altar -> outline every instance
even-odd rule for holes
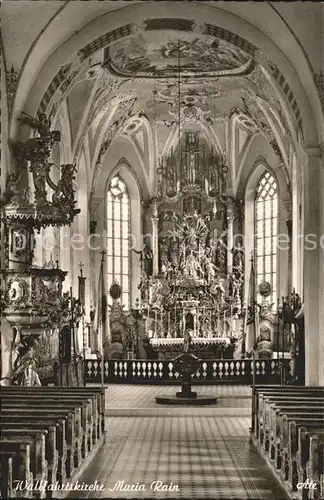
[[[221,154],[217,154],[199,134],[189,131],[184,133],[183,142],[179,151],[171,151],[160,165],[156,197],[150,202],[152,237],[146,237],[141,252],[141,280],[139,287],[141,298],[140,305],[146,336],[159,359],[169,359],[183,350],[185,331],[191,335],[192,349],[202,358],[220,358],[229,345],[242,339],[242,303],[244,268],[244,260],[241,242],[233,242],[234,227],[239,233],[241,221],[240,210],[226,192],[227,174],[226,158]]]

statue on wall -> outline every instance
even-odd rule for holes
[[[223,272],[225,272],[226,268],[226,255],[227,251],[225,241],[221,238],[218,239],[216,250],[216,255],[217,267]]]
[[[179,262],[179,249],[177,240],[174,238],[172,238],[170,244],[170,261],[173,267],[175,268],[178,266]]]
[[[144,273],[148,276],[151,276],[153,272],[153,253],[148,243],[145,243],[142,250],[137,250],[133,249],[134,252],[140,256],[141,268],[142,272],[146,272]]]
[[[171,153],[167,160],[166,177],[166,191],[167,195],[172,196],[176,195],[177,187],[177,167],[176,158],[174,157],[173,150],[171,150]]]
[[[244,274],[244,250],[242,246],[241,242],[237,242],[236,246],[232,249],[233,257],[233,269],[235,274],[240,276]]]
[[[161,272],[165,272],[167,271],[169,267],[168,248],[168,243],[166,238],[161,238],[159,242],[159,246],[160,266],[160,270]]]

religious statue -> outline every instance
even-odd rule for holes
[[[215,279],[217,268],[211,261],[210,257],[206,257],[205,260],[205,268],[207,276],[207,283],[210,284],[211,284],[214,279]]]
[[[177,165],[174,157],[173,156],[172,151],[171,154],[167,161],[167,178],[166,191],[168,195],[173,195],[176,193],[177,183]]]
[[[243,275],[244,271],[244,251],[240,242],[237,242],[236,246],[232,249],[233,257],[233,269],[236,275]]]
[[[17,120],[23,125],[26,125],[35,130],[38,132],[40,137],[48,137],[50,134],[50,129],[51,123],[44,113],[40,113],[38,119],[36,119],[24,112],[22,112],[22,116]]]
[[[47,169],[46,169],[44,164],[40,162],[34,162],[32,167],[33,181],[35,189],[35,197],[37,202],[45,202],[46,200],[46,179]]]
[[[213,287],[213,292],[211,289],[211,292],[215,294],[217,296],[218,300],[218,302],[223,303],[226,301],[224,300],[225,290],[223,284],[223,280],[221,277],[217,276],[215,279],[215,281]]]
[[[29,339],[20,339],[18,343],[16,341],[14,347],[17,353],[17,357],[15,361],[13,369],[13,373],[11,379],[13,385],[32,386],[41,386],[40,380],[36,370],[36,365],[35,342]]]
[[[132,249],[135,253],[140,255],[141,268],[142,272],[144,271],[147,276],[151,276],[153,272],[153,253],[150,247],[147,243],[145,243],[142,250],[136,251],[138,250]]]
[[[178,266],[179,260],[179,254],[178,243],[176,239],[174,238],[173,238],[170,243],[170,261],[173,267],[175,268]]]
[[[198,273],[202,274],[202,270],[200,265],[198,261],[191,251],[187,258],[185,263],[184,266],[184,275],[187,277],[194,279],[199,279],[199,277]]]
[[[190,152],[188,156],[188,167],[187,165],[188,183],[191,184],[195,184],[196,178],[196,172],[195,163],[196,156],[195,152]]]
[[[157,280],[152,283],[151,290],[151,302],[154,307],[160,307],[162,302],[163,296],[162,294],[163,290],[163,286],[161,282],[162,281]]]
[[[168,253],[168,246],[167,239],[165,238],[161,238],[159,244],[160,265],[160,267],[161,272],[166,272],[168,268],[169,264]]]
[[[217,243],[216,252],[216,254],[217,264],[220,270],[224,272],[225,271],[226,263],[226,246],[223,240],[223,239],[220,238]]]
[[[233,298],[240,297],[241,289],[243,284],[243,280],[242,276],[236,276],[233,272],[229,277],[229,292],[231,297]]]
[[[145,271],[142,270],[141,273],[141,278],[138,288],[141,292],[141,299],[143,302],[147,302],[149,299],[149,280],[147,275]]]

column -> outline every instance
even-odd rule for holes
[[[323,358],[323,352],[319,353],[320,343],[320,329],[323,336],[323,325],[319,325],[320,313],[320,306],[323,307],[323,295],[319,297],[321,285],[320,280],[323,279],[323,272],[320,267],[320,254],[324,253],[320,246],[321,237],[320,216],[321,200],[320,183],[322,166],[321,165],[320,151],[316,149],[308,150],[308,165],[304,170],[304,238],[303,242],[304,246],[304,288],[305,320],[305,377],[306,385],[319,385],[319,375],[320,357]],[[323,258],[321,255],[321,260],[323,263]]]
[[[318,367],[319,371],[319,385],[324,387],[324,149],[322,145],[321,157],[320,178],[319,186],[320,184],[320,191],[319,195],[320,203],[320,210],[319,231],[320,235],[319,262],[319,297],[318,301],[319,305],[319,361]]]
[[[153,259],[153,276],[158,274],[159,272],[159,256],[158,251],[159,247],[158,242],[158,222],[159,220],[158,215],[158,211],[156,202],[154,202],[153,207],[152,227],[152,231]]]
[[[228,205],[227,210],[227,263],[227,272],[229,276],[233,271],[233,252],[232,254],[233,246],[233,224],[234,218],[232,202]]]

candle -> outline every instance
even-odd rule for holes
[[[155,339],[157,336],[157,309],[155,312],[155,330],[154,328],[155,335]]]

